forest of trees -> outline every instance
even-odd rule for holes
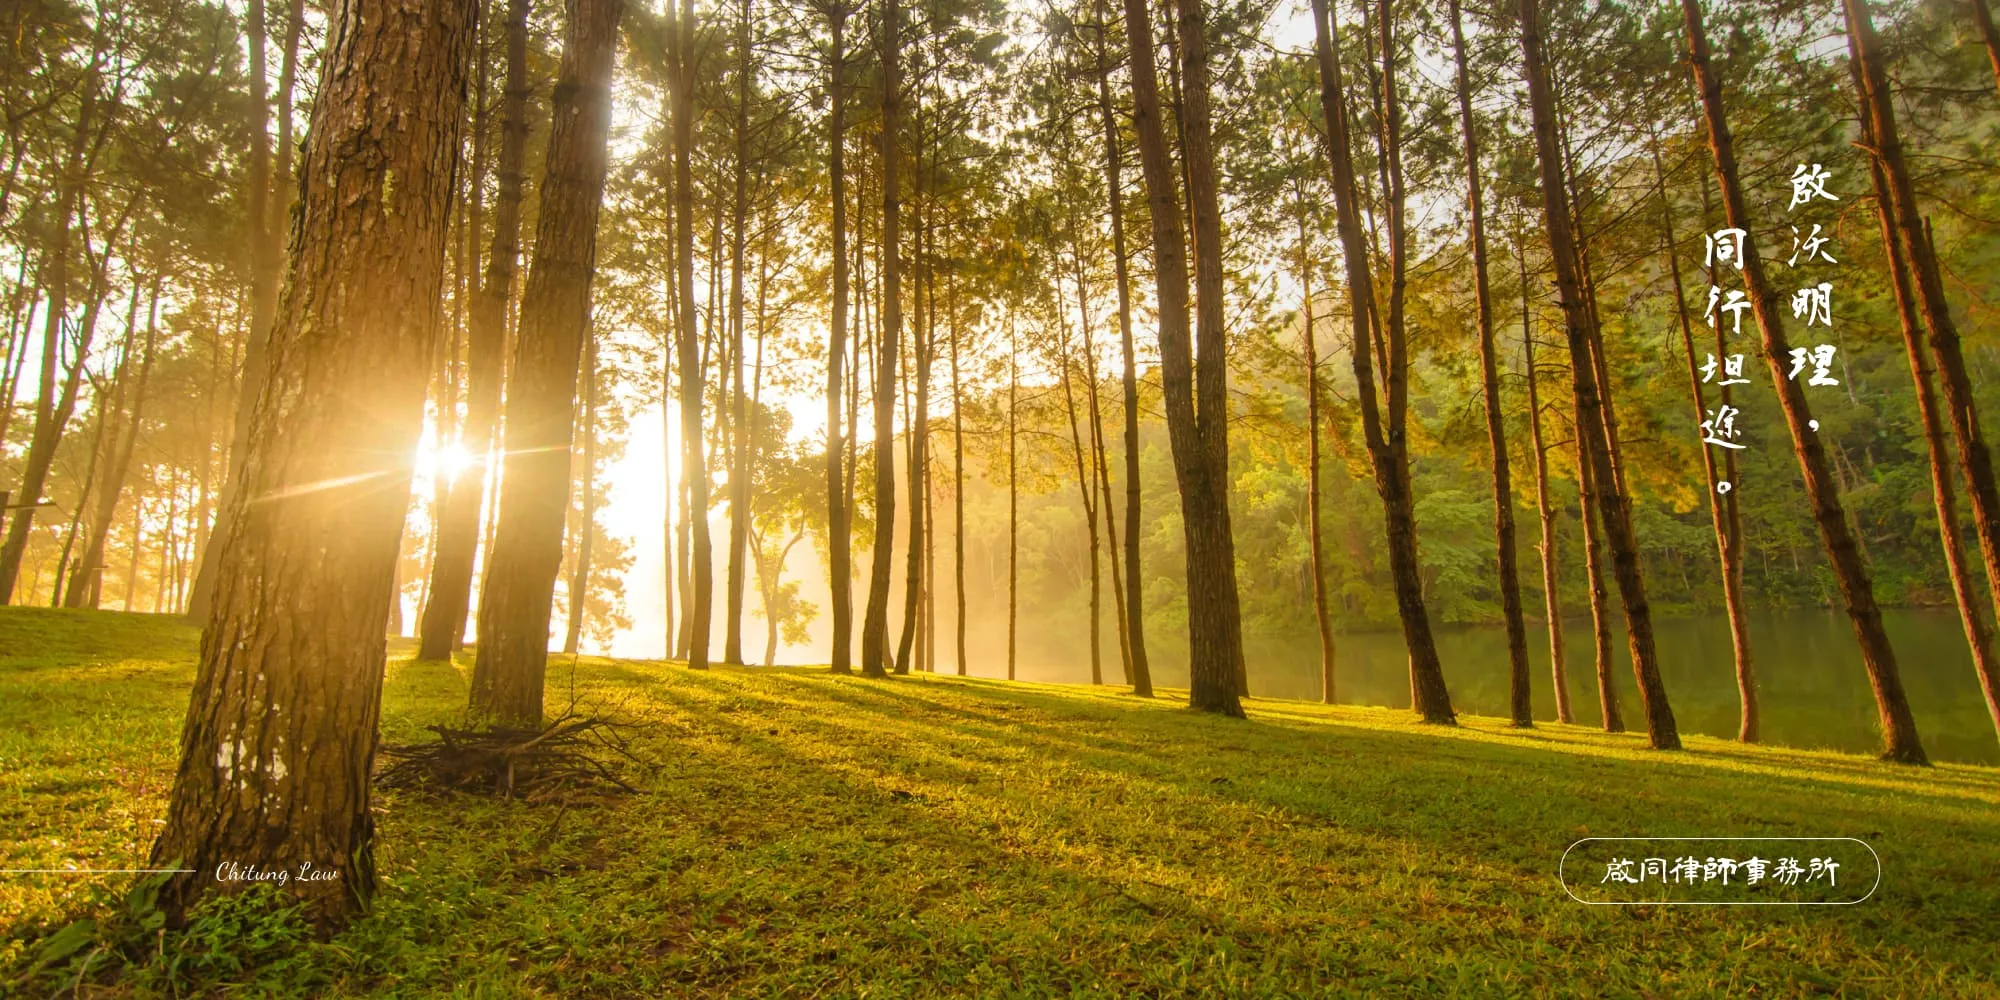
[[[189,614],[205,635],[159,862],[300,853],[335,859],[345,881],[313,898],[316,917],[336,922],[372,889],[370,776],[387,634],[414,636],[426,660],[469,650],[471,713],[504,725],[540,726],[550,650],[602,649],[623,629],[653,629],[686,667],[771,662],[824,616],[833,638],[811,656],[838,673],[1015,672],[1020,657],[1087,659],[1094,683],[1186,685],[1193,708],[1239,716],[1258,667],[1244,636],[1312,636],[1324,700],[1337,699],[1342,633],[1397,627],[1408,652],[1409,708],[1440,725],[1456,718],[1437,630],[1477,622],[1505,628],[1511,721],[1572,720],[1566,672],[1594,672],[1601,724],[1680,746],[1653,623],[1669,613],[1729,617],[1742,741],[1760,738],[1753,611],[1825,606],[1851,623],[1888,759],[1926,761],[1881,608],[1953,607],[1998,729],[1993,613],[2000,605],[2000,492],[1980,420],[2000,357],[1981,323],[2000,288],[2000,41],[1983,1],[1543,2],[964,0],[629,2],[625,0],[52,0],[6,7],[0,77],[0,594],[8,603]],[[654,607],[628,600],[634,543],[605,516],[613,484],[652,498],[664,570]],[[658,421],[658,455],[628,454],[639,418]],[[1533,625],[1544,626],[1554,678],[1530,673]],[[1639,703],[1620,707],[1610,675],[1630,660]],[[651,469],[647,483],[612,484],[612,469]]]

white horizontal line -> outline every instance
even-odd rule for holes
[[[133,869],[129,868],[111,869],[80,869],[76,868],[54,869],[0,869],[0,874],[55,873],[195,873],[195,869]]]

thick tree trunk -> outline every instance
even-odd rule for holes
[[[1520,0],[1520,34],[1535,131],[1545,218],[1566,325],[1575,394],[1578,400],[1581,452],[1589,458],[1591,489],[1611,547],[1613,567],[1625,613],[1628,643],[1646,717],[1650,744],[1657,749],[1674,749],[1681,746],[1676,724],[1660,677],[1652,621],[1630,510],[1612,465],[1612,452],[1595,353],[1601,350],[1601,337],[1585,294],[1557,137],[1553,94],[1543,54],[1538,0]]]
[[[1160,104],[1151,15],[1146,0],[1125,0],[1135,119],[1153,234],[1163,392],[1182,511],[1188,591],[1203,597],[1189,603],[1190,701],[1198,709],[1239,717],[1243,714],[1238,693],[1240,642],[1228,532],[1226,493],[1218,460],[1226,459],[1221,387],[1224,359],[1220,343],[1220,253],[1212,158],[1208,150],[1206,43],[1199,0],[1187,0],[1180,13],[1184,21],[1192,12],[1194,25],[1181,25],[1182,70],[1198,73],[1200,107],[1181,117],[1184,126],[1199,117],[1200,166],[1190,162],[1190,172],[1202,174],[1190,187],[1204,268],[1215,287],[1204,279],[1203,331],[1219,339],[1198,388],[1189,319],[1188,248]],[[1197,411],[1197,393],[1219,408],[1203,423]],[[1187,52],[1190,37],[1198,44]],[[1215,389],[1211,399],[1203,388]]]
[[[847,347],[848,301],[849,289],[845,155],[845,65],[844,29],[848,11],[843,0],[831,0],[825,11],[830,29],[828,159],[831,190],[832,266],[832,293],[827,360],[827,449],[825,461],[828,504],[828,556],[832,633],[830,668],[835,674],[851,674],[853,613],[851,589],[852,583],[851,509],[845,504],[843,414],[843,368]]]
[[[1741,262],[1767,365],[1785,415],[1816,522],[1862,654],[1878,708],[1885,758],[1914,765],[1927,763],[1872,588],[1871,576],[1856,546],[1802,387],[1786,375],[1790,349],[1780,319],[1777,291],[1767,282],[1755,243],[1743,241]],[[1712,68],[1699,0],[1681,0],[1694,79],[1701,96],[1710,147],[1728,225],[1747,231],[1752,229],[1722,99],[1721,81]]]
[[[433,346],[475,6],[463,0],[407,4],[345,0],[334,6],[289,255],[291,274],[274,323],[266,390],[257,399],[230,530],[217,537],[216,582],[164,828],[151,853],[153,865],[191,870],[167,882],[160,903],[175,923],[202,897],[248,884],[217,879],[227,866],[297,869],[308,862],[319,879],[297,878],[286,885],[321,925],[337,924],[366,904],[374,889],[370,779],[384,663],[383,611],[390,599],[416,444]]]
[[[1543,437],[1525,251],[1517,246],[1520,271],[1525,378],[1528,393],[1530,440],[1533,455],[1538,517],[1541,530],[1539,552],[1541,561],[1545,616],[1549,637],[1552,679],[1558,721],[1567,724],[1574,721],[1567,684],[1562,609],[1559,588],[1559,538],[1549,486],[1547,450]]]
[[[1470,101],[1470,87],[1459,1],[1450,0],[1458,101],[1467,171],[1467,200],[1469,212],[1484,399],[1491,456],[1498,569],[1509,656],[1510,708],[1514,726],[1532,727],[1533,717],[1525,628],[1517,566],[1515,519],[1499,383],[1492,300],[1489,280],[1476,125]]]
[[[1455,722],[1422,595],[1421,567],[1418,559],[1407,454],[1395,414],[1400,410],[1407,379],[1395,371],[1403,360],[1400,323],[1392,324],[1386,339],[1394,342],[1384,351],[1391,417],[1387,434],[1378,401],[1374,359],[1375,294],[1369,251],[1362,232],[1344,84],[1337,59],[1338,35],[1325,0],[1314,0],[1315,50],[1319,71],[1322,111],[1328,126],[1328,153],[1333,176],[1338,227],[1347,272],[1353,327],[1352,358],[1365,439],[1384,507],[1390,565],[1409,659],[1413,709],[1427,721],[1445,725]]]
[[[1225,283],[1220,199],[1211,131],[1211,76],[1204,0],[1178,0],[1178,63],[1184,85],[1181,123],[1195,274],[1194,423],[1208,463],[1205,498],[1199,491],[1191,531],[1198,543],[1189,547],[1190,553],[1198,553],[1202,569],[1189,583],[1202,582],[1201,592],[1214,595],[1194,608],[1195,616],[1211,619],[1204,629],[1217,652],[1214,662],[1219,672],[1225,656],[1235,697],[1225,698],[1215,691],[1202,693],[1202,656],[1191,662],[1191,698],[1204,709],[1236,716],[1241,710],[1238,697],[1248,696],[1247,672],[1241,636],[1240,611],[1229,503],[1231,476],[1228,447],[1227,336]]]
[[[1144,633],[1143,579],[1140,560],[1141,488],[1139,469],[1137,372],[1131,316],[1129,258],[1123,222],[1122,163],[1109,87],[1110,66],[1104,31],[1110,15],[1104,0],[1097,0],[1098,105],[1104,140],[1109,217],[1119,324],[1122,371],[1126,530],[1122,542],[1125,629],[1134,695],[1151,698],[1153,692]]]
[[[901,94],[899,25],[901,18],[898,0],[883,0],[881,120],[882,202],[881,334],[877,337],[874,410],[875,504],[875,537],[871,559],[870,587],[864,617],[861,654],[863,676],[878,678],[888,675],[888,610],[893,562],[895,503],[894,452],[894,414],[898,342],[902,335],[900,234],[901,230],[898,176]]]
[[[1760,729],[1757,695],[1742,588],[1741,533],[1734,492],[1735,469],[1733,449],[1721,449],[1720,463],[1714,447],[1704,444],[1702,450],[1712,529],[1715,537],[1726,613],[1731,627],[1734,669],[1739,693],[1739,742],[1757,743]],[[1660,181],[1663,233],[1666,242],[1678,323],[1681,334],[1695,425],[1707,418],[1702,382],[1695,356],[1691,317],[1681,276],[1672,206],[1667,196],[1666,176],[1656,142],[1652,156]],[[1718,387],[1721,407],[1730,407],[1733,397],[1726,382]],[[1716,358],[1721,358],[1725,350],[1717,324]]]
[[[472,712],[510,726],[536,728],[543,722],[543,692],[555,582],[560,571],[570,484],[579,369],[590,327],[592,281],[596,262],[596,229],[606,170],[611,86],[621,0],[568,0],[563,56],[558,72],[534,248],[522,299],[505,416],[505,452],[494,546],[486,563],[470,701]]]
[[[674,218],[677,274],[676,293],[677,354],[681,379],[682,470],[687,492],[684,508],[691,537],[689,557],[681,561],[690,583],[683,593],[683,617],[688,635],[683,651],[688,668],[707,670],[712,612],[712,551],[708,521],[709,481],[704,443],[702,350],[695,310],[693,221],[694,205],[692,165],[695,75],[695,26],[692,0],[683,0],[673,24],[671,91],[674,173]]]
[[[477,459],[477,479],[462,474],[454,484],[438,531],[437,554],[431,566],[430,593],[420,630],[419,658],[445,660],[464,645],[480,524],[501,399],[507,318],[519,253],[520,214],[527,135],[527,104],[531,91],[526,64],[528,0],[509,0],[505,30],[506,68],[501,117],[502,132],[497,167],[497,191],[491,248],[479,286],[473,297],[468,333],[466,415],[460,438],[463,447]]]

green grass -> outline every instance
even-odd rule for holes
[[[193,983],[237,995],[386,996],[1572,996],[2000,996],[1993,921],[2000,912],[2000,769],[1961,766],[1909,769],[1839,754],[1745,747],[1695,737],[1683,753],[1651,753],[1639,739],[1550,724],[1523,733],[1475,716],[1454,730],[1416,726],[1404,712],[1251,700],[1248,722],[1193,715],[1170,693],[1150,702],[1107,691],[927,676],[871,682],[800,669],[688,670],[646,661],[553,660],[550,696],[639,723],[640,796],[560,807],[390,792],[378,799],[381,890],[373,913],[328,943],[288,943],[260,967]],[[140,863],[163,808],[196,645],[191,628],[157,617],[0,610],[0,868]],[[1868,902],[1837,908],[1593,908],[1571,901],[1553,874],[1566,845],[1587,836],[1861,836],[1882,854],[1884,878]],[[114,903],[124,883],[62,876],[0,877],[0,967],[32,956],[31,935]],[[384,716],[385,740],[407,740],[460,712],[469,664],[414,663],[391,653]],[[146,996],[163,989],[172,944],[97,995]]]

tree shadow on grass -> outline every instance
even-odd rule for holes
[[[1619,786],[1644,786],[1658,774],[1653,762],[1563,754],[1526,746],[1462,746],[1486,764],[1470,774],[1457,753],[1441,759],[1425,754],[1437,737],[1421,732],[1342,731],[1337,739],[1351,756],[1325,755],[1327,735],[1164,712],[1132,721],[1166,728],[1184,744],[1171,763],[1077,741],[1048,742],[972,711],[914,712],[909,700],[928,700],[917,686],[884,695],[886,688],[833,685],[783,700],[786,727],[772,734],[752,711],[702,715],[708,704],[670,688],[658,693],[740,754],[782,759],[781,773],[816,774],[821,793],[879,808],[905,808],[898,828],[935,851],[976,852],[1051,885],[1091,885],[1111,907],[1187,919],[1268,942],[1279,916],[1257,909],[1259,893],[1297,890],[1300,870],[1324,870],[1326,885],[1376,895],[1360,904],[1329,895],[1322,904],[1374,911],[1367,924],[1428,914],[1428,922],[1400,927],[1399,953],[1432,934],[1467,933],[1480,920],[1498,920],[1491,894],[1513,894],[1540,918],[1622,928],[1617,917],[1568,908],[1551,885],[1555,861],[1580,828],[1617,835],[1741,835],[1741,829],[1703,830],[1704,824],[1793,822],[1814,812],[1814,788],[1734,773],[1695,775],[1696,795],[1668,786],[1621,797]],[[1872,803],[1818,810],[1841,826],[1858,817],[1896,826],[1895,836],[1937,841],[1935,829],[1917,830],[1890,808]],[[1811,936],[1841,935],[1837,948],[1872,954],[1880,945],[1845,913],[1819,919]],[[1726,922],[1710,913],[1659,914],[1672,927],[1727,931]],[[1932,900],[1968,887],[1934,881],[1911,889]],[[726,678],[712,678],[703,693],[740,697]],[[838,711],[809,715],[814,694],[838,703]],[[1217,736],[1249,744],[1249,754],[1206,744]],[[1910,867],[1905,878],[1938,879],[1944,872]],[[1029,758],[1011,761],[994,749],[1024,747]],[[1919,946],[1944,925],[1933,922],[1917,930]],[[1987,820],[1977,833],[1990,844],[1994,824]],[[1983,905],[1962,895],[1959,907]]]
[[[1326,847],[1329,858],[1349,858],[1354,850],[1397,852],[1413,870],[1456,858],[1461,879],[1466,858],[1548,890],[1562,850],[1580,837],[1858,836],[1879,847],[1897,878],[1885,884],[1875,911],[1894,906],[1898,921],[1936,933],[1942,914],[2000,906],[1999,882],[1977,873],[2000,871],[2000,813],[1960,797],[1874,787],[1867,777],[1707,761],[1698,754],[1657,754],[1584,740],[1513,740],[1500,728],[1443,729],[1348,723],[1336,717],[1301,720],[1226,720],[1180,710],[1091,702],[995,687],[778,678],[718,672],[688,685],[659,684],[652,693],[689,725],[794,756],[794,766],[863,775],[877,798],[896,788],[942,790],[973,800],[1014,799],[1023,787],[1056,819],[1040,828],[1052,840],[1091,843],[1101,832],[1095,810],[1129,811],[1140,824],[1182,814],[1207,815],[1240,837],[1222,851],[1269,850],[1281,857],[1304,835],[1365,847]],[[1097,737],[1094,728],[1109,723],[1153,739]],[[1160,837],[1210,838],[1177,822],[1161,825]],[[777,735],[750,732],[778,715],[783,725]],[[812,744],[809,752],[785,748],[781,737]],[[1851,914],[1824,917],[1845,926]],[[1022,706],[1020,714],[987,707]]]
[[[1916,769],[1850,754],[1765,745],[1750,746],[1710,737],[1690,737],[1683,751],[1652,751],[1641,733],[1608,734],[1584,727],[1545,723],[1532,730],[1516,729],[1499,720],[1480,719],[1433,733],[1443,741],[1457,740],[1486,745],[1534,746],[1554,754],[1622,760],[1639,767],[1757,774],[1819,789],[1889,794],[1967,803],[1980,801],[2000,805],[2000,769],[1955,764]],[[1273,709],[1254,715],[1307,731],[1326,727],[1383,730],[1397,728],[1395,721]]]
[[[2000,779],[1971,766],[1921,770],[1820,752],[1744,747],[1705,739],[1689,752],[1659,753],[1646,749],[1641,734],[1611,736],[1565,726],[1518,731],[1495,722],[1442,729],[1418,728],[1387,713],[1319,712],[1283,703],[1257,702],[1250,720],[1221,720],[1160,704],[1105,698],[1078,699],[1070,695],[998,684],[844,680],[808,671],[802,684],[771,685],[777,674],[676,674],[708,690],[744,698],[752,686],[798,706],[804,698],[822,698],[888,716],[907,726],[919,715],[943,715],[961,723],[1001,726],[1046,748],[1117,754],[1148,770],[1167,751],[1192,770],[1222,774],[1241,763],[1217,755],[1248,752],[1298,762],[1321,756],[1391,754],[1400,766],[1507,771],[1525,767],[1547,779],[1573,782],[1588,793],[1613,780],[1644,792],[1644,784],[1716,780],[1756,801],[1770,798],[1775,788],[1790,790],[1807,800],[1822,800],[1830,792],[1967,806],[2000,797]],[[1120,726],[1117,736],[1082,729],[1099,723]],[[1257,735],[1293,732],[1299,739],[1274,743]],[[1001,715],[982,706],[996,703],[1011,714]],[[1501,764],[1492,757],[1502,747],[1508,751]]]
[[[1205,782],[1210,794],[1243,795],[1245,787],[1323,786],[1334,799],[1359,797],[1406,821],[1423,821],[1445,832],[1459,828],[1466,802],[1541,802],[1540,820],[1566,830],[1646,832],[1666,827],[1681,835],[1731,835],[1742,831],[1700,827],[1797,826],[1803,817],[1829,821],[1883,814],[1893,821],[1904,806],[1947,805],[1931,818],[1950,824],[1982,816],[1972,803],[1915,788],[1886,788],[1819,771],[1719,766],[1694,754],[1627,754],[1585,741],[1522,742],[1503,732],[1374,729],[1321,718],[1308,724],[1259,725],[1174,711],[1125,716],[1126,721],[1154,731],[1158,745],[1076,731],[1120,714],[1120,708],[1078,712],[1059,697],[969,687],[966,696],[1043,709],[1044,718],[997,718],[975,709],[941,703],[925,685],[839,684],[788,691],[788,707],[798,708],[814,697],[837,702],[848,712],[872,713],[871,731],[905,731],[912,741],[980,739],[1030,748],[1033,754],[1135,778],[1176,783],[1188,791]],[[1286,793],[1266,803],[1322,816],[1321,797]],[[1394,783],[1379,781],[1370,761],[1393,762]],[[1687,795],[1691,805],[1662,813],[1661,802]],[[1606,799],[1628,803],[1623,807],[1579,808]],[[715,691],[732,689],[727,679],[715,678]],[[1829,802],[1828,791],[1853,793]],[[1441,803],[1433,792],[1448,790]]]

